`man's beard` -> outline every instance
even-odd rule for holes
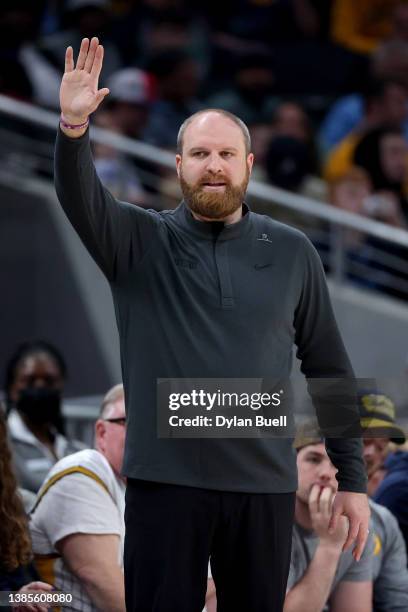
[[[184,199],[191,211],[205,218],[213,220],[221,220],[229,216],[241,207],[247,189],[250,173],[247,167],[245,179],[237,186],[233,186],[226,177],[220,176],[205,175],[196,183],[192,185],[186,182],[181,171],[180,176],[180,183]],[[215,183],[220,182],[225,183],[225,187],[223,191],[218,192],[204,191],[204,183]]]

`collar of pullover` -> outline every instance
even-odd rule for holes
[[[174,212],[178,221],[184,228],[198,237],[211,240],[215,238],[218,240],[227,240],[237,238],[246,234],[249,230],[252,222],[250,209],[244,201],[243,206],[243,216],[237,223],[227,224],[221,221],[213,221],[211,222],[196,220],[186,204],[183,200]]]

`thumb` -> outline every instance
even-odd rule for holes
[[[97,92],[96,97],[96,99],[97,105],[98,107],[105,97],[107,95],[111,92],[110,91],[108,88],[102,88]]]

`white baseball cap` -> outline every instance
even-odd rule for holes
[[[138,104],[147,104],[151,99],[150,82],[147,73],[137,68],[125,68],[114,73],[108,78],[107,86],[110,91],[110,99]]]

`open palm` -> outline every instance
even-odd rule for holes
[[[103,61],[103,48],[99,43],[99,39],[95,37],[90,41],[86,38],[83,39],[81,45],[76,65],[74,64],[73,51],[72,47],[68,47],[66,51],[65,62],[65,72],[61,83],[60,94],[60,102],[61,110],[65,118],[69,121],[77,124],[85,122],[90,114],[96,110],[103,99],[110,91],[106,88],[98,90],[98,83]]]

